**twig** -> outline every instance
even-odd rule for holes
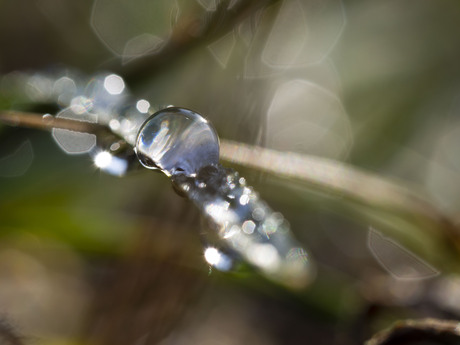
[[[417,344],[420,342],[434,344],[460,344],[460,322],[453,320],[423,319],[421,320],[410,320],[398,321],[390,328],[376,334],[373,338],[366,342],[366,345],[382,345]]]
[[[345,163],[322,158],[289,152],[281,152],[269,149],[226,140],[221,140],[220,154],[222,159],[235,164],[252,168],[298,182],[303,183],[320,190],[331,192],[369,206],[418,217],[427,220],[446,235],[450,245],[460,248],[460,232],[455,222],[445,215],[419,194],[403,186],[379,176],[360,170]],[[115,135],[106,127],[102,125],[63,118],[45,117],[39,114],[11,111],[2,111],[0,115],[0,121],[11,125],[48,130],[58,128],[81,132],[85,132],[107,137]]]

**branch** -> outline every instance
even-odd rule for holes
[[[356,202],[395,213],[413,216],[426,220],[429,224],[434,225],[434,229],[443,233],[447,239],[447,246],[454,248],[456,252],[460,251],[460,231],[454,220],[445,215],[421,195],[401,185],[377,175],[366,172],[341,162],[318,157],[288,152],[281,152],[269,149],[226,140],[220,140],[220,155],[223,160],[278,176],[299,183],[306,184],[318,190],[332,192],[337,195],[348,197]],[[110,129],[102,125],[63,118],[45,117],[39,114],[10,111],[2,111],[0,115],[0,121],[11,125],[48,130],[58,128],[81,132],[93,133],[100,137],[110,138],[114,136]]]
[[[196,47],[207,42],[210,43],[219,38],[234,28],[239,22],[253,14],[259,10],[279,1],[280,0],[241,0],[236,2],[231,9],[227,9],[230,1],[226,0],[219,2],[216,10],[210,14],[201,18],[187,18],[176,24],[169,39],[161,50],[154,54],[147,55],[136,60],[136,64],[130,64],[121,67],[112,66],[111,70],[118,71],[129,85],[134,85],[147,78],[151,78],[152,74],[161,71],[166,70],[169,65],[175,62]]]

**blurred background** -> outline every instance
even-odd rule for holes
[[[272,149],[321,157],[368,171],[383,180],[390,179],[425,196],[443,216],[434,220],[423,213],[407,213],[352,200],[335,189],[320,188],[243,167],[234,166],[271,206],[287,218],[297,238],[308,248],[317,265],[316,280],[303,290],[293,291],[272,283],[244,264],[239,270],[223,273],[209,267],[204,258],[200,235],[203,225],[198,212],[190,203],[175,194],[167,177],[144,169],[119,178],[98,171],[89,156],[66,154],[48,132],[0,125],[0,344],[163,344],[266,344],[360,344],[398,320],[423,318],[460,319],[459,237],[460,185],[460,3],[455,0],[428,1],[288,0],[281,1],[157,0],[35,0],[0,1],[0,109],[48,112],[51,108],[30,102],[30,92],[10,87],[18,75],[71,70],[88,76],[109,71],[120,74],[136,97],[147,99],[153,107],[172,104],[193,109],[210,119],[221,138]],[[432,342],[410,342],[406,344],[452,344],[439,339]],[[385,190],[373,190],[370,196],[378,200]]]

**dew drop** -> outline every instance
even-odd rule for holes
[[[217,135],[215,131],[209,123],[199,114],[187,109],[181,108],[168,108],[159,111],[150,117],[142,126],[139,132],[136,142],[136,152],[141,163],[146,167],[151,169],[160,168],[166,175],[171,176],[178,170],[187,175],[191,175],[195,173],[203,167],[217,164],[219,159],[219,143]]]

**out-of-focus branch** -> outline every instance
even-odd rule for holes
[[[176,24],[169,39],[161,50],[154,54],[147,55],[136,60],[136,64],[130,64],[120,67],[113,66],[111,69],[119,72],[130,85],[135,85],[139,82],[148,78],[158,71],[166,69],[169,65],[185,55],[187,52],[200,45],[207,42],[212,42],[225,34],[231,30],[241,21],[259,10],[279,1],[280,0],[237,0],[229,10],[230,0],[224,0],[219,2],[216,10],[211,13],[198,18],[187,18]]]
[[[417,344],[422,343],[453,345],[460,344],[460,321],[431,319],[423,319],[421,320],[410,320],[398,321],[390,328],[376,334],[373,338],[366,342],[366,345],[388,345]]]

